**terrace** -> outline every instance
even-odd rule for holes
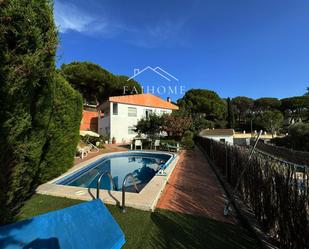
[[[144,211],[132,208],[128,208],[124,215],[118,206],[112,205],[106,205],[124,232],[126,239],[126,243],[124,248],[257,248],[258,243],[252,234],[240,225],[235,214],[228,217],[223,216],[223,210],[226,200],[226,196],[215,175],[201,151],[197,147],[193,150],[184,150],[180,152],[175,168],[165,187],[155,208],[153,211]],[[82,198],[76,196],[72,199],[47,195],[37,194],[28,201],[16,218],[20,220],[51,211],[59,209],[80,203]],[[119,147],[114,145],[109,145],[107,151],[111,151],[123,150],[123,147]]]

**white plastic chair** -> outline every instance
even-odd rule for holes
[[[154,144],[154,148],[156,151],[156,147],[160,147],[160,140],[155,140]]]
[[[142,141],[140,140],[136,140],[134,141],[135,149],[136,151],[136,147],[140,147],[142,151]]]

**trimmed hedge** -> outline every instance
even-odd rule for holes
[[[45,143],[42,151],[40,167],[39,182],[42,183],[47,181],[65,172],[73,165],[77,144],[80,138],[79,133],[79,129],[82,116],[82,98],[80,94],[70,86],[70,85],[62,76],[58,75],[55,78],[55,95],[53,101],[52,113],[49,128],[47,134]]]
[[[81,100],[79,95],[62,79],[56,74],[55,63],[55,58],[57,42],[57,35],[52,12],[52,2],[45,0],[12,0],[8,1],[0,1],[0,224],[9,223],[20,206],[33,192],[39,183],[66,169],[73,160],[72,150],[75,149],[77,132],[80,122]]]

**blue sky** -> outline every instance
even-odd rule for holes
[[[204,88],[214,90],[222,97],[248,96],[254,98],[272,96],[280,98],[304,94],[309,82],[309,1],[305,0],[232,0],[159,0],[153,1],[121,0],[55,0],[55,18],[59,31],[60,43],[57,58],[57,65],[74,61],[90,61],[98,64],[115,74],[132,76],[135,68],[142,69],[149,65],[154,68],[158,66],[178,79],[173,86],[178,85],[184,86],[186,91],[192,88]],[[155,75],[153,80],[150,75],[146,79],[136,78],[144,85],[167,85],[171,83]],[[178,92],[170,96],[175,100],[182,95]]]

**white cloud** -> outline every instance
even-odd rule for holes
[[[98,31],[99,29],[103,30],[106,25],[102,20],[97,20],[84,11],[78,8],[74,4],[66,2],[66,3],[56,0],[55,3],[54,9],[55,21],[58,28],[61,33],[65,33],[69,31],[74,31],[82,33],[83,32],[88,32],[90,33],[94,31]]]
[[[140,29],[134,30],[132,31],[136,34],[134,36],[130,36],[130,39],[128,39],[128,42],[136,46],[148,48],[163,47],[171,47],[176,45],[181,46],[187,46],[187,41],[184,32],[183,28],[186,22],[185,20],[178,21],[174,20],[173,21],[169,20],[165,20],[155,24],[151,26],[148,25],[144,27],[140,27]]]
[[[180,34],[190,15],[187,17],[182,17],[181,20],[168,20],[170,19],[161,20],[151,24],[137,23],[130,23],[125,16],[111,16],[110,12],[106,11],[102,6],[107,7],[101,1],[98,5],[89,3],[80,3],[67,0],[55,0],[54,5],[54,11],[55,21],[60,33],[66,33],[70,31],[73,31],[85,34],[91,36],[98,36],[106,38],[113,38],[117,37],[121,40],[140,47],[150,48],[159,47],[168,47],[176,45],[184,45],[185,41],[184,36]],[[182,37],[179,40],[179,34]],[[88,9],[87,5],[91,6]]]

